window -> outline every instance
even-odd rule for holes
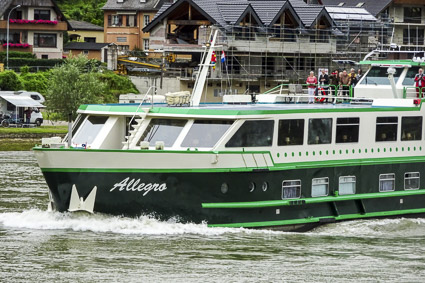
[[[367,72],[366,76],[361,82],[362,85],[390,85],[390,81],[388,80],[387,67],[383,68],[379,67],[375,66],[377,67],[372,67],[368,73]],[[403,68],[395,68],[396,72],[394,75],[395,84],[398,80],[403,70]]]
[[[274,121],[270,120],[262,121],[245,121],[243,124],[229,141],[227,142],[226,147],[251,147],[270,146],[272,145],[273,135]]]
[[[422,12],[420,7],[404,7],[404,22],[407,23],[421,23],[421,16]]]
[[[34,46],[37,47],[56,47],[56,34],[47,34],[35,33],[34,36]]]
[[[149,50],[149,39],[143,39],[143,46],[144,50]]]
[[[137,26],[137,17],[134,15],[127,15],[126,18],[126,26],[129,27],[133,27]]]
[[[145,27],[149,24],[150,20],[150,16],[148,15],[144,15],[143,20],[144,18],[144,27]]]
[[[127,42],[127,37],[117,37],[117,42]]]
[[[344,195],[355,194],[356,188],[356,177],[354,176],[343,176],[339,177],[339,195]]]
[[[323,177],[325,178],[316,178],[312,179],[312,187],[311,196],[314,197],[326,196],[328,195],[329,187],[329,178],[327,177]]]
[[[401,139],[402,141],[415,140],[421,140],[422,138],[422,116],[417,116],[415,117],[402,117],[401,132]]]
[[[46,54],[42,54],[41,57],[41,59],[48,59],[48,55]]]
[[[404,189],[407,190],[414,190],[419,189],[420,183],[420,173],[418,172],[408,172],[410,173],[405,173],[404,178]]]
[[[286,199],[299,198],[301,197],[301,180],[292,180],[288,181],[283,181],[282,184],[282,199]]]
[[[308,145],[309,144],[329,144],[331,143],[332,131],[332,119],[330,118],[325,118],[323,119],[309,119]]]
[[[88,145],[92,144],[98,134],[99,133],[106,122],[108,118],[109,117],[101,116],[89,116],[83,123],[81,127],[72,141],[73,144],[81,145],[83,144]]]
[[[397,133],[398,117],[377,117],[376,128],[376,142],[392,141],[396,141],[397,139]]]
[[[217,142],[224,134],[232,124],[234,121],[218,120],[195,120],[194,124],[191,127],[185,138],[182,143],[182,147],[207,147],[212,148]]]
[[[359,134],[359,118],[337,118],[336,137],[336,143],[351,143],[358,142]]]
[[[139,143],[142,141],[148,141],[150,146],[155,146],[156,141],[163,141],[165,147],[171,147],[174,143],[187,121],[186,120],[168,119],[152,119],[150,123],[141,137]]]
[[[35,9],[34,12],[34,20],[50,20],[50,10],[43,10]]]
[[[96,38],[94,37],[84,37],[84,42],[87,42],[96,43]]]
[[[379,191],[381,192],[394,191],[395,189],[395,174],[393,173],[389,173],[391,174],[383,174],[379,175]]]
[[[405,79],[403,81],[403,86],[413,86],[415,83],[414,79],[416,74],[418,74],[419,66],[414,66],[410,68],[409,68],[406,75]]]
[[[404,29],[403,32],[403,44],[414,45],[423,45],[424,43],[424,29],[416,28],[411,28],[409,29]]]
[[[293,145],[302,145],[303,143],[304,131],[304,119],[295,119],[291,120],[279,120],[278,139],[278,145],[280,146]]]
[[[90,54],[89,53],[89,50],[83,50],[83,54],[86,55]]]
[[[108,15],[108,26],[122,26],[122,15]]]

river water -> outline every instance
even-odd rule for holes
[[[0,152],[0,282],[149,282],[258,282],[425,282],[425,219],[396,219],[353,221],[327,225],[307,233],[288,233],[242,229],[208,228],[203,224],[181,224],[174,221],[161,222],[144,215],[136,219],[95,214],[94,215],[47,212],[47,187],[32,152]]]

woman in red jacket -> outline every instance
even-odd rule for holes
[[[415,77],[415,83],[417,95],[418,99],[420,97],[423,97],[423,93],[425,90],[425,78],[423,73],[423,69],[421,68],[420,67],[419,72]]]

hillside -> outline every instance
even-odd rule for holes
[[[107,0],[56,0],[56,2],[68,20],[77,20],[89,22],[103,27],[103,10],[101,10]]]

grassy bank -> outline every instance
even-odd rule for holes
[[[41,138],[44,137],[59,136],[63,137],[67,132],[67,126],[43,126],[36,128],[0,128],[0,151],[25,151],[29,150],[37,144],[41,144]]]

